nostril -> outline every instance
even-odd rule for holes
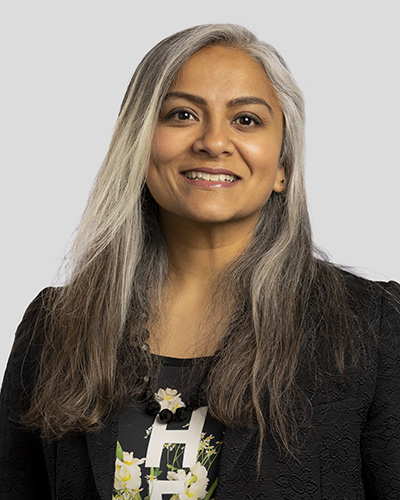
[[[198,153],[202,154],[206,154],[212,157],[216,157],[222,155],[231,155],[234,151],[234,147],[229,139],[223,140],[210,140],[210,138],[202,137],[193,143],[193,150]]]

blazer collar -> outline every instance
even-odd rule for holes
[[[116,445],[118,437],[118,420],[116,419],[111,422],[98,434],[88,433],[86,435],[87,445],[94,479],[100,500],[108,500],[112,499],[115,469]]]

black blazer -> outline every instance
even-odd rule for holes
[[[370,338],[376,336],[376,342],[366,353],[366,360],[362,369],[348,368],[349,380],[346,384],[338,377],[333,376],[316,385],[304,370],[304,389],[311,402],[310,411],[312,426],[304,431],[305,444],[296,461],[281,455],[272,437],[268,435],[263,450],[261,470],[258,479],[256,466],[257,432],[226,429],[221,457],[218,486],[214,500],[381,500],[400,499],[400,314],[387,291],[400,298],[400,286],[392,282],[378,286],[359,278],[350,277],[351,284],[368,319],[365,325],[365,335]],[[29,348],[22,346],[12,351],[4,379],[0,403],[0,500],[7,500],[56,500],[111,500],[113,491],[115,452],[118,428],[117,420],[110,422],[101,433],[72,435],[51,443],[19,428],[10,417],[29,391],[30,380],[29,373],[37,361],[37,345],[31,344]],[[28,309],[17,331],[17,337],[32,325],[41,301],[40,295]]]

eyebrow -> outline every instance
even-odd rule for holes
[[[232,100],[227,103],[227,107],[229,108],[241,105],[260,104],[266,106],[271,114],[273,115],[273,111],[272,108],[264,99],[256,97],[248,96],[250,97],[240,97]],[[206,100],[199,96],[192,94],[184,92],[173,91],[166,94],[164,101],[170,98],[181,98],[186,99],[196,104],[206,106],[207,104]]]
[[[227,106],[228,108],[233,107],[240,105],[260,104],[266,106],[272,115],[273,115],[273,111],[271,106],[263,99],[256,97],[241,97],[232,100],[228,102]]]

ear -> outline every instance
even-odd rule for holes
[[[278,169],[275,183],[273,189],[274,192],[280,193],[284,191],[286,187],[286,181],[285,170],[283,166],[282,166]]]

